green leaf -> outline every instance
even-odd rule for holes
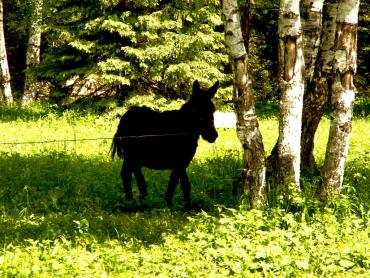
[[[343,267],[347,269],[351,268],[356,264],[353,262],[345,259],[341,259],[339,262],[339,264]]]

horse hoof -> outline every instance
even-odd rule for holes
[[[193,209],[192,205],[189,203],[185,203],[184,205],[184,209],[189,212],[190,211],[194,210]]]
[[[113,211],[115,212],[126,213],[133,212],[133,208],[122,203],[122,204],[117,205],[114,209]]]

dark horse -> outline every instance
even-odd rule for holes
[[[126,199],[131,201],[133,197],[131,185],[132,172],[135,175],[140,193],[140,199],[144,199],[147,194],[147,185],[141,170],[142,166],[154,169],[172,169],[165,198],[168,206],[172,206],[172,200],[178,180],[180,180],[184,198],[185,209],[191,209],[191,198],[190,193],[191,187],[186,170],[196,152],[197,144],[200,135],[208,142],[213,143],[218,136],[214,123],[213,113],[215,112],[215,107],[211,100],[215,94],[219,85],[218,81],[211,87],[207,90],[201,90],[198,80],[193,83],[193,91],[189,101],[178,110],[159,112],[154,111],[147,107],[139,107],[135,106],[131,108],[122,116],[116,133],[114,136],[112,147],[112,158],[114,158],[115,153],[124,160],[121,172],[121,176],[124,188]]]

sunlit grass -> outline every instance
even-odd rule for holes
[[[195,277],[223,277],[227,276],[246,277],[306,276],[367,277],[370,272],[369,226],[370,126],[369,118],[355,118],[344,180],[346,190],[343,195],[324,208],[314,204],[315,200],[308,200],[312,205],[293,212],[283,205],[261,211],[251,211],[244,207],[240,189],[237,195],[232,194],[234,187],[240,187],[241,155],[242,151],[234,129],[219,129],[219,139],[212,145],[200,139],[198,151],[188,170],[192,186],[193,201],[200,210],[190,213],[183,212],[181,189],[177,189],[172,210],[167,208],[163,198],[169,175],[168,171],[144,170],[149,184],[149,197],[139,209],[132,212],[122,211],[123,193],[119,174],[122,161],[118,159],[112,161],[108,154],[112,137],[118,124],[121,108],[103,114],[85,113],[72,110],[64,112],[38,106],[27,109],[0,108],[0,142],[54,141],[68,139],[73,141],[34,144],[0,145],[0,268],[0,277]],[[278,120],[273,116],[260,118],[260,129],[264,140],[266,155],[270,152],[278,137]],[[330,121],[325,117],[320,124],[315,141],[315,156],[320,166],[323,162]],[[78,141],[78,139],[107,138],[88,141]],[[138,193],[134,183],[134,195]]]

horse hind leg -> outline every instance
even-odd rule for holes
[[[179,181],[180,176],[179,175],[179,171],[175,169],[171,172],[169,181],[167,191],[164,197],[167,203],[168,207],[171,207],[172,205],[172,201],[175,191],[176,186]]]
[[[185,168],[180,173],[180,178],[181,186],[183,194],[184,200],[184,206],[185,210],[191,210],[191,185]]]
[[[142,200],[147,196],[147,184],[143,175],[140,167],[136,167],[138,168],[135,168],[134,173],[137,183],[140,194],[139,198]]]
[[[121,172],[121,177],[124,189],[125,195],[126,200],[132,200],[133,198],[131,182],[132,182],[132,172],[133,172],[132,168],[128,162],[124,160]]]

